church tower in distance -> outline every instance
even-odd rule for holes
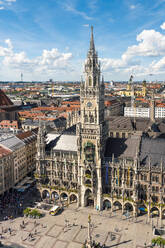
[[[77,126],[77,133],[78,137],[77,141],[78,145],[78,159],[79,167],[78,180],[80,191],[80,205],[83,206],[94,205],[95,208],[100,209],[102,208],[102,162],[104,154],[105,137],[104,116],[104,81],[100,79],[100,64],[98,60],[98,56],[95,48],[93,34],[93,27],[91,27],[91,33],[90,46],[85,64],[85,82],[81,82],[80,92],[80,96],[81,114],[80,122]]]

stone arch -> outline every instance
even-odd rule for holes
[[[69,199],[70,203],[74,203],[78,202],[78,198],[76,194],[71,193],[69,197]]]
[[[49,190],[45,189],[42,191],[42,199],[46,199],[50,198],[50,194]]]
[[[84,200],[85,206],[94,206],[94,199],[91,189],[87,188],[89,189],[86,189],[84,196]]]
[[[133,212],[134,208],[133,204],[130,202],[125,202],[124,205],[124,210],[126,211]]]
[[[57,191],[53,191],[51,194],[51,199],[54,200],[58,200],[59,199],[59,195]]]
[[[144,204],[142,204],[138,206],[138,215],[142,216],[143,215],[147,214],[148,213],[148,209],[146,205]]]
[[[60,195],[60,199],[62,200],[66,200],[66,197],[68,201],[68,193],[66,192],[62,192]]]
[[[160,213],[159,208],[154,206],[154,208],[153,206],[150,210],[151,217],[155,217],[160,215]]]
[[[119,210],[123,209],[122,208],[122,203],[119,201],[117,200],[113,202],[113,205],[116,209],[116,211]]]
[[[112,207],[111,202],[109,199],[104,199],[103,204],[103,209],[107,209],[107,210],[111,208]]]

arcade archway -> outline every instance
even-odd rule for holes
[[[84,200],[85,206],[95,207],[94,206],[94,198],[92,194],[92,191],[89,189],[87,189],[84,196]]]
[[[107,210],[111,209],[111,202],[107,199],[103,201],[103,209]]]
[[[114,208],[115,211],[122,210],[122,205],[119,201],[115,201],[113,204]]]
[[[150,209],[150,213],[152,218],[157,217],[159,217],[159,209],[157,207],[153,207]]]
[[[43,190],[42,195],[42,199],[49,199],[50,198],[50,194],[48,190]]]
[[[51,199],[54,200],[59,200],[59,194],[55,191],[53,191],[51,195]]]
[[[69,200],[70,198],[70,203],[77,203],[78,200],[76,195],[75,194],[71,194]]]
[[[139,205],[138,208],[138,215],[142,216],[143,215],[147,214],[148,212],[147,206],[143,204],[141,205]]]

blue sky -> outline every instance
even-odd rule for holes
[[[94,31],[95,43],[102,66],[102,72],[106,80],[128,80],[130,73],[134,75],[135,80],[165,80],[165,0],[62,0],[0,0],[0,80],[20,80],[20,75],[22,71],[25,80],[47,80],[52,77],[55,80],[79,80],[83,72],[83,67],[89,45],[90,33],[90,26],[94,25]]]

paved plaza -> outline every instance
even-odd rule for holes
[[[89,208],[80,208],[76,209],[71,206],[67,208],[60,214],[56,216],[51,216],[47,213],[44,217],[36,221],[33,219],[20,217],[12,221],[10,220],[1,222],[0,227],[0,234],[2,228],[3,230],[3,236],[0,241],[7,246],[4,247],[45,248],[82,248],[83,243],[87,237],[87,229],[88,215],[91,214],[92,224],[92,236],[96,241],[106,245],[106,247],[131,248],[145,247],[145,243],[148,245],[153,237],[152,232],[152,224],[146,224],[147,220],[146,216],[141,216],[136,220],[132,218],[126,219],[126,216],[121,217],[121,213],[113,213],[112,217],[110,211],[96,212],[97,211]],[[153,219],[153,225],[157,225],[157,219]],[[21,225],[24,219],[24,227],[22,230]],[[8,228],[11,228],[11,233],[9,233]],[[29,238],[29,234],[32,234],[32,238]],[[8,232],[4,232],[5,229]]]

